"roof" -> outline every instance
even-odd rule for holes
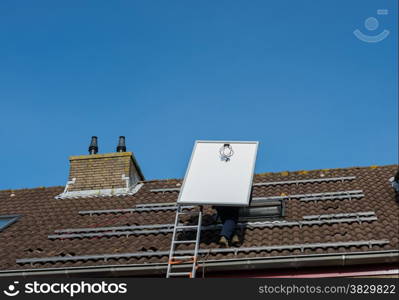
[[[259,174],[254,176],[253,197],[279,197],[285,200],[285,215],[283,219],[242,225],[239,232],[242,239],[241,247],[219,251],[217,229],[214,224],[215,210],[211,207],[205,207],[200,249],[201,253],[200,261],[209,263],[256,259],[270,260],[274,258],[313,257],[326,255],[358,253],[363,254],[382,253],[399,250],[398,228],[399,224],[399,206],[393,189],[388,181],[396,172],[398,165],[377,166]],[[131,209],[140,204],[172,203],[176,201],[181,179],[144,181],[140,189],[133,195],[83,198],[55,199],[65,187],[53,187],[0,191],[0,215],[21,215],[18,221],[0,232],[0,243],[2,247],[0,254],[0,275],[9,271],[58,270],[113,266],[131,266],[139,275],[143,267],[164,271],[171,240],[170,224],[174,221],[175,211],[170,206],[162,210]],[[334,197],[314,198],[309,194],[343,192]],[[93,210],[112,210],[107,212],[89,213]],[[178,250],[185,251],[185,245],[179,245]],[[311,200],[306,201],[305,193]],[[165,188],[170,190],[158,191]],[[256,184],[266,182],[270,184]]]

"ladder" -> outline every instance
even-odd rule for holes
[[[166,278],[175,277],[184,277],[195,278],[197,267],[198,249],[199,249],[201,229],[202,219],[202,206],[200,206],[198,211],[188,211],[183,209],[193,208],[190,206],[182,206],[178,205],[177,207],[172,238],[167,270]],[[180,222],[180,217],[183,215],[198,215],[198,220],[196,225],[185,225]],[[178,234],[184,231],[189,228],[191,232],[196,229],[195,239],[178,240]],[[176,251],[176,246],[180,244],[194,244],[194,249],[180,251]],[[192,254],[190,255],[179,255],[179,252],[184,252],[184,254]],[[179,272],[175,271],[179,267]]]

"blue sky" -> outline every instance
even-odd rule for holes
[[[183,177],[195,139],[260,140],[256,172],[397,164],[397,93],[397,52],[397,0],[378,1],[352,0],[326,1],[101,1],[90,1],[0,1],[0,189],[64,185],[68,174],[68,155],[86,154],[91,135],[99,136],[100,153],[113,152],[119,135],[126,135],[128,149],[134,152],[147,179]],[[372,36],[387,28],[391,34],[380,43],[367,43],[359,40],[352,34],[356,28]],[[379,20],[379,28],[368,32],[363,23],[369,16]],[[376,10],[389,9],[388,15],[377,15]]]

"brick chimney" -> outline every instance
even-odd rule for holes
[[[117,153],[97,154],[98,149],[97,142],[97,137],[93,137],[89,149],[89,155],[73,156],[69,157],[70,165],[70,170],[67,184],[63,193],[57,196],[58,199],[67,198],[87,197],[100,196],[100,197],[118,195],[130,195],[135,193],[141,186],[140,181],[144,181],[144,177],[136,160],[132,152],[126,152],[125,137],[119,137],[119,143],[117,147]]]

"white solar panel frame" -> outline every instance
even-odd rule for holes
[[[198,140],[195,143],[178,198],[177,203],[182,204],[233,206],[249,206],[256,160],[259,141],[220,141]],[[230,144],[234,150],[234,154],[229,162],[221,161],[219,154],[219,149],[225,144]],[[209,148],[209,144],[214,144],[215,158],[210,158],[206,156],[199,157],[199,155],[207,154],[206,148],[201,149],[201,145]],[[203,182],[203,178],[208,176],[214,179]],[[230,168],[229,172],[223,167],[223,163]],[[242,174],[242,176],[237,176],[234,174]],[[217,162],[221,164],[219,168]]]

